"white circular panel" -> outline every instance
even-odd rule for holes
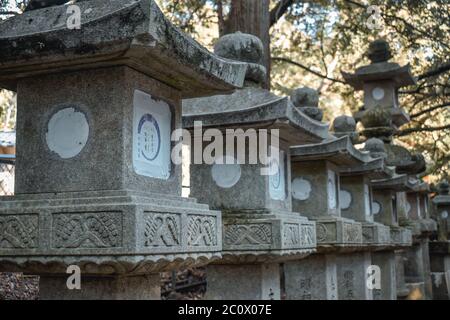
[[[443,219],[447,219],[448,217],[448,212],[447,211],[443,211],[442,213],[441,211],[441,218]]]
[[[352,201],[352,196],[350,192],[346,190],[340,190],[340,194],[339,195],[340,205],[341,209],[345,209],[344,210],[349,208]]]
[[[372,90],[372,95],[375,100],[382,100],[384,97],[385,96],[385,92],[383,88],[377,87]]]
[[[312,190],[311,183],[307,180],[303,178],[295,178],[292,182],[292,194],[295,199],[300,200],[305,200],[309,199],[311,191]]]
[[[75,108],[70,107],[62,109],[54,114],[50,119],[47,126],[46,141],[49,149],[59,155],[61,158],[66,159],[74,157],[79,154],[86,144],[89,136],[89,126],[85,114],[79,111],[75,110]]]
[[[240,165],[234,157],[226,156],[220,163],[216,163],[212,166],[211,171],[212,177],[215,182],[219,187],[224,188],[230,188],[234,186],[239,180],[241,176],[241,169]]]
[[[375,201],[373,201],[372,204],[372,211],[374,215],[375,215],[379,214],[381,210],[381,206],[379,202]]]

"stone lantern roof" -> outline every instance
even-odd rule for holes
[[[153,0],[90,0],[76,3],[81,10],[81,28],[70,30],[67,26],[67,6],[54,6],[38,10],[32,10],[0,22],[0,86],[15,91],[18,79],[43,74],[84,69],[126,65],[181,91],[183,97],[203,96],[226,92],[243,85],[247,65],[243,63],[220,57],[210,52],[170,23],[164,16]]]
[[[343,72],[341,72],[346,82],[352,86],[356,90],[363,90],[363,83],[368,81],[381,80],[393,80],[398,88],[405,86],[412,85],[416,84],[416,80],[412,75],[410,71],[410,64],[401,67],[398,63],[384,62],[380,62],[361,67],[357,69],[354,74]]]
[[[387,189],[400,192],[403,191],[412,191],[411,186],[408,181],[408,176],[404,174],[397,174],[392,177],[387,179],[372,180],[372,185],[373,189]]]
[[[404,147],[396,145],[390,144],[385,144],[387,154],[387,158],[386,160],[388,165],[396,167],[396,172],[399,174],[418,174],[426,170],[426,163],[424,158],[422,154],[418,153],[412,153]]]
[[[354,166],[369,162],[373,160],[368,152],[361,151],[355,148],[351,142],[350,138],[347,136],[342,136],[344,137],[337,138],[318,144],[310,144],[299,146],[291,147],[291,157],[292,161],[308,161],[321,159],[322,160],[327,160],[339,166]]]
[[[258,128],[276,129],[280,129],[280,138],[284,139],[292,144],[308,143],[312,143],[320,141],[329,137],[328,124],[315,121],[296,109],[290,101],[288,97],[280,97],[262,88],[246,88],[237,90],[232,95],[221,95],[210,97],[195,99],[183,100],[183,128],[192,128],[194,125],[194,121],[201,121],[203,127],[234,127],[232,126]]]

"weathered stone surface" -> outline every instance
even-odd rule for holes
[[[66,6],[54,6],[41,10],[30,11],[6,20],[0,23],[0,86],[16,90],[18,79],[39,74],[108,66],[127,65],[147,75],[178,89],[184,97],[196,97],[229,91],[243,84],[246,70],[246,64],[225,59],[211,53],[167,21],[153,0],[133,0],[126,2],[119,0],[93,0],[77,3],[81,10],[81,30],[70,30],[66,24],[67,17]]]
[[[344,254],[336,256],[337,273],[338,283],[338,294],[339,300],[373,300],[372,290],[369,289],[365,281],[361,281],[361,279],[367,279],[367,270],[371,263],[371,256],[370,252]]]
[[[318,107],[319,102],[319,98],[318,93],[317,91],[311,88],[307,87],[304,87],[293,90],[291,94],[291,100],[294,105],[298,108],[307,107]]]
[[[264,89],[247,87],[249,88],[237,90],[231,95],[218,95],[211,97],[196,99],[183,100],[183,128],[193,129],[194,125],[194,121],[201,121],[204,128],[210,127],[219,128],[245,128],[250,126],[255,129],[263,128],[280,130],[280,138],[292,144],[297,144],[314,143],[320,141],[329,137],[328,128],[328,124],[318,122],[311,119],[300,112],[292,105],[287,97],[280,97],[275,95]]]
[[[405,148],[397,145],[389,145],[385,145],[387,154],[388,156],[386,160],[388,165],[395,166],[397,174],[404,174],[402,173],[411,174],[418,174],[422,172],[426,169],[426,164],[423,155],[419,154],[413,154]]]
[[[206,299],[213,300],[280,300],[280,271],[279,264],[273,263],[268,264],[227,265],[207,265],[207,275],[208,279]]]
[[[304,87],[293,90],[291,94],[291,100],[295,107],[312,119],[318,121],[322,121],[323,117],[323,111],[318,108],[319,100],[318,92],[311,88],[307,87]]]
[[[337,272],[336,257],[333,255],[312,255],[306,259],[295,261],[289,261],[284,264],[284,271],[286,282],[285,287],[287,300],[338,300],[337,285]]]
[[[361,151],[355,148],[348,136],[343,136],[343,137],[327,141],[320,143],[291,147],[291,157],[293,162],[301,161],[326,160],[331,162],[341,167],[349,167],[364,164],[373,160],[370,156],[368,152]]]
[[[353,144],[355,144],[359,143],[359,135],[357,131],[356,130],[356,122],[354,118],[350,116],[343,115],[336,117],[333,121],[332,128],[333,134],[337,137],[349,136]]]
[[[144,274],[196,264],[202,264],[215,257],[220,257],[221,243],[221,225],[220,212],[210,211],[206,205],[200,205],[191,200],[142,192],[92,192],[26,195],[4,198],[0,210],[1,227],[0,232],[0,266],[3,271],[20,270],[38,274],[59,273],[64,274],[68,265],[77,264],[85,274]]]
[[[406,284],[405,275],[405,264],[407,261],[405,255],[405,250],[397,250],[396,252],[395,250],[396,268],[396,275],[397,293],[397,297],[399,300],[403,300],[408,296],[410,292],[409,289]]]
[[[263,65],[263,43],[259,38],[253,35],[239,32],[228,34],[221,37],[214,46],[214,52],[218,55],[222,57],[247,63],[247,67],[246,80],[252,81],[262,85],[265,85],[267,69]]]
[[[341,252],[350,251],[361,248],[363,245],[362,228],[362,224],[353,220],[340,217],[320,217],[316,219],[316,229],[318,252],[324,252],[337,251]]]
[[[55,276],[41,276],[39,285],[40,289],[40,299],[43,300],[160,300],[160,288],[161,288],[159,275],[125,276],[100,277],[82,276],[81,281],[81,290],[69,290],[67,287],[67,275]]]
[[[389,45],[387,41],[383,39],[377,39],[369,44],[367,55],[373,64],[374,63],[385,62],[389,60],[392,56],[391,51]]]
[[[390,231],[390,227],[374,222],[368,223],[364,222],[366,223],[362,223],[363,243],[370,246],[379,247],[383,247],[381,248],[387,247],[391,244]]]
[[[376,289],[378,288],[373,289],[373,300],[397,300],[397,295],[396,266],[396,262],[395,253],[391,251],[372,252],[372,265],[380,266],[380,281],[381,289]]]
[[[416,84],[416,79],[412,76],[409,64],[401,68],[397,63],[386,62],[391,58],[389,46],[384,40],[376,40],[369,45],[369,50],[367,54],[373,63],[358,68],[354,74],[342,72],[344,79],[357,90],[364,90],[364,106],[354,115],[357,121],[362,121],[365,128],[362,134],[368,138],[375,137],[380,138],[390,143],[392,134],[396,128],[409,122],[410,119],[406,112],[400,108],[398,98],[398,89],[401,87]]]
[[[64,4],[69,2],[71,0],[31,0],[27,5],[24,11],[28,11],[40,9]],[[79,2],[86,1],[88,0],[75,0],[71,2]]]
[[[248,209],[246,214],[237,212],[230,214],[225,214],[223,221],[223,257],[222,262],[216,263],[238,263],[262,261],[282,261],[286,259],[301,258],[311,253],[315,252],[316,244],[316,230],[315,223],[305,218],[289,212],[276,212],[263,214],[259,212],[252,213]]]
[[[376,158],[378,157],[382,158],[386,158],[387,156],[386,149],[384,144],[382,140],[375,138],[369,138],[365,143],[364,150],[368,151],[372,157]]]
[[[399,64],[390,62],[382,62],[378,63],[375,63],[365,66],[358,68],[354,74],[343,72],[341,73],[346,81],[357,90],[362,90],[364,82],[392,79],[398,87],[415,84],[417,82],[414,78],[411,73],[409,64],[402,67],[399,66]]]

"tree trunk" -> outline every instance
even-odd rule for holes
[[[270,87],[270,67],[271,63],[270,54],[270,35],[269,31],[270,27],[270,0],[232,0],[229,15],[225,21],[221,36],[227,34],[239,31],[246,33],[252,34],[258,37],[262,40],[264,47],[264,55],[263,59],[264,65],[267,69],[267,87]]]

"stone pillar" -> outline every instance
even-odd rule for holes
[[[370,252],[356,252],[358,253],[345,254],[337,256],[336,265],[337,263],[338,291],[339,300],[373,300],[373,292],[367,285],[367,271],[371,263],[372,265]]]
[[[396,259],[394,251],[380,251],[372,253],[372,264],[378,266],[379,266],[381,274],[381,288],[373,290],[373,294],[374,300],[397,300],[397,290],[396,267]]]
[[[39,284],[40,294],[39,298],[42,300],[159,300],[161,296],[160,287],[161,287],[159,274],[150,274],[152,275],[130,276],[81,276],[81,290],[71,289],[70,291],[67,287],[67,275],[46,275],[40,276],[40,280]]]
[[[280,265],[277,263],[264,263],[260,264],[226,265],[209,265],[207,268],[207,290],[205,298],[209,300],[280,300]]]
[[[285,285],[286,293],[286,299],[291,300],[338,300],[337,283],[337,273],[336,256],[332,254],[315,254],[305,259],[296,261],[289,261],[284,264]]]
[[[41,297],[45,299],[148,299],[159,299],[158,273],[208,262],[221,254],[221,213],[181,196],[181,166],[172,161],[171,152],[175,145],[171,138],[172,131],[181,128],[181,102],[183,98],[230,92],[243,84],[247,65],[220,58],[199,45],[168,22],[153,0],[128,1],[85,1],[78,4],[82,13],[80,30],[69,30],[62,21],[66,15],[66,6],[54,6],[16,16],[1,23],[0,87],[17,90],[17,154],[15,196],[6,198],[0,202],[0,223],[7,232],[0,233],[0,271],[18,271],[41,276]],[[81,290],[70,290],[65,286],[66,270],[69,265],[77,265],[81,271]],[[29,28],[29,21],[33,21],[33,33]]]

